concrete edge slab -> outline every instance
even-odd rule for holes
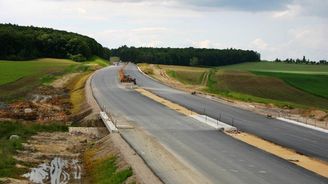
[[[300,126],[311,129],[325,133],[328,133],[328,130],[318,127],[314,127],[316,126],[306,124],[292,120],[281,117],[277,117],[276,119],[289,123],[290,123]]]

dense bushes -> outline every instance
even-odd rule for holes
[[[260,61],[260,54],[254,51],[247,50],[233,49],[207,49],[185,48],[139,48],[123,46],[117,49],[112,49],[111,52],[114,56],[118,56],[124,61],[129,61],[138,63],[142,62],[151,63],[161,64],[182,65],[188,66],[189,65],[196,66],[194,65],[209,66],[218,66],[232,64],[247,62]]]
[[[42,57],[63,58],[72,59],[78,61],[82,61],[94,55],[105,58],[109,58],[110,53],[109,49],[103,47],[93,39],[79,34],[63,31],[56,30],[48,28],[40,28],[29,26],[21,26],[9,24],[0,24],[0,59],[13,60],[23,60],[37,58]]]

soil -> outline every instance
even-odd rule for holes
[[[71,80],[75,77],[81,73],[70,73],[68,74],[67,74],[58,79],[53,82],[52,82],[51,86],[55,88],[64,88],[70,80]]]
[[[24,174],[21,179],[12,179],[4,178],[3,181],[10,183],[41,183],[39,182],[49,183],[55,179],[62,181],[60,182],[75,183],[81,183],[85,178],[85,173],[83,167],[83,154],[82,154],[87,147],[106,135],[107,131],[102,128],[91,128],[79,127],[81,128],[74,127],[68,132],[40,133],[30,138],[27,142],[23,144],[23,150],[19,151],[17,155],[13,158],[27,165],[31,166],[28,173]],[[18,168],[23,166],[17,165]]]

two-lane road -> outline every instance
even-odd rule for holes
[[[178,113],[140,94],[133,90],[129,90],[122,87],[118,81],[118,73],[119,67],[108,67],[96,72],[92,80],[92,86],[94,94],[100,105],[106,105],[115,116],[123,116],[134,122],[135,126],[141,127],[146,131],[175,155],[180,158],[196,171],[207,177],[212,183],[251,184],[291,184],[328,183],[327,179],[319,176],[295,165],[232,138],[214,129],[191,118]],[[168,183],[175,183],[166,172],[159,172],[157,168],[153,168],[161,178]],[[129,137],[129,132],[134,130],[121,130],[121,132],[134,147],[139,148],[135,145],[141,144]],[[134,70],[132,65],[127,68]],[[144,150],[138,150],[139,153]]]
[[[231,117],[234,117],[234,126],[241,130],[252,134],[274,143],[290,148],[300,153],[328,161],[328,134],[321,132],[274,119],[269,119],[262,115],[256,114],[256,113],[241,109],[218,102],[213,101],[209,99],[189,94],[169,87],[159,83],[141,74],[135,64],[129,64],[125,69],[126,73],[136,78],[139,86],[143,87],[164,98],[188,108],[200,114],[204,114],[204,107],[206,110],[206,114],[214,119],[218,118],[219,114],[222,113],[222,122],[231,123]]]

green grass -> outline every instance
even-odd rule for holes
[[[5,122],[0,122],[0,177],[18,177],[26,171],[24,169],[16,168],[15,166],[18,162],[12,156],[16,154],[16,150],[22,149],[22,143],[26,141],[29,137],[38,133],[39,132],[49,132],[66,131],[68,130],[67,126],[58,123],[54,123],[45,125],[42,125],[34,123],[29,123],[11,122],[7,121]],[[9,140],[10,135],[17,135],[21,138],[17,140]],[[20,163],[23,164],[25,163]]]
[[[31,76],[39,77],[49,73],[54,73],[62,71],[62,69],[72,65],[78,64],[74,62],[69,60],[56,59],[52,59],[46,58],[48,59],[41,59],[29,61],[0,61],[0,74],[1,72],[0,85],[1,85],[12,82],[24,77]]]
[[[127,179],[128,177],[132,176],[133,173],[131,168],[126,168],[122,170],[118,171],[117,165],[116,161],[118,157],[114,156],[108,159],[105,159],[98,163],[96,167],[92,170],[93,182],[99,184],[120,184],[124,183]]]
[[[104,151],[96,145],[94,145],[88,149],[84,152],[84,165],[88,176],[87,178],[89,183],[106,184],[119,184],[126,183],[127,179],[131,176],[133,175],[133,171],[131,167],[123,166],[121,165],[122,168],[119,168],[120,163],[119,159],[119,155],[115,153],[108,153],[102,157],[96,155],[100,152]]]
[[[15,99],[23,98],[26,94],[34,89],[38,86],[42,84],[48,85],[56,79],[61,76],[68,73],[85,72],[93,71],[99,68],[104,67],[110,65],[107,61],[98,57],[94,57],[90,60],[85,62],[80,62],[80,63],[69,60],[63,59],[53,59],[49,58],[33,60],[29,61],[0,61],[0,101],[11,101]]]
[[[268,72],[275,72],[288,73],[309,74],[324,75],[328,75],[328,65],[317,65],[297,64],[292,64],[280,63],[261,61],[263,62],[252,62],[240,64],[230,65],[225,66],[221,67],[218,67],[218,69],[240,70],[245,71],[249,71]]]
[[[204,76],[205,72],[199,71],[181,71],[167,70],[166,73],[171,77],[176,79],[181,82],[185,84],[198,85],[200,85]]]
[[[88,64],[96,64],[102,67],[105,67],[109,65],[110,63],[110,62],[104,59],[97,56],[92,57],[90,60],[89,60],[83,63]]]
[[[181,66],[165,65],[158,65],[159,68],[164,69],[169,76],[185,84],[196,85],[201,85],[203,81],[204,75],[205,77],[206,72],[208,72],[208,68],[198,67]]]

